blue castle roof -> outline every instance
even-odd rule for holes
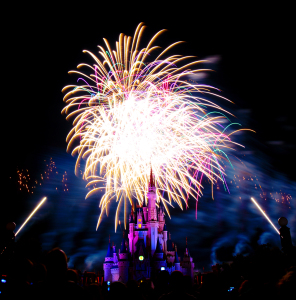
[[[137,248],[135,252],[135,256],[138,257],[141,251],[140,252],[141,248],[144,254],[144,257],[147,258],[148,256],[147,250],[145,246],[144,240],[140,239],[137,242]]]
[[[175,251],[175,263],[180,263],[178,256],[177,251]]]
[[[106,257],[111,257],[112,258],[113,257],[111,249],[111,245],[109,241],[109,243]]]
[[[158,253],[163,253],[162,246],[161,248],[159,241],[159,237],[157,240],[157,246],[155,252]]]
[[[121,245],[120,253],[127,253],[125,243],[125,239],[123,238]]]
[[[173,247],[172,246],[172,242],[173,241],[169,240],[167,242],[167,251],[174,251]]]

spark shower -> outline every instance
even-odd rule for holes
[[[112,50],[108,41],[104,38],[105,48],[99,45],[99,57],[86,50],[82,51],[92,57],[94,65],[81,64],[76,68],[88,70],[87,74],[77,70],[68,72],[80,75],[77,85],[70,85],[63,88],[65,106],[62,112],[67,115],[66,119],[74,118],[73,127],[66,139],[68,144],[67,151],[72,151],[72,155],[77,157],[75,174],[79,175],[82,158],[86,161],[82,179],[87,181],[88,192],[85,198],[103,191],[99,204],[101,211],[97,225],[98,229],[104,212],[108,213],[108,205],[115,201],[117,205],[115,220],[115,230],[119,221],[120,206],[123,206],[123,216],[125,227],[128,202],[134,207],[134,199],[141,205],[147,201],[146,196],[151,168],[154,174],[158,202],[162,202],[169,216],[169,207],[176,203],[182,208],[188,205],[189,196],[197,201],[202,194],[202,180],[204,175],[213,185],[218,181],[225,183],[225,162],[231,163],[226,152],[237,145],[241,146],[231,139],[231,135],[237,131],[233,127],[228,117],[231,114],[208,98],[218,97],[230,101],[218,94],[218,89],[208,85],[188,81],[189,76],[209,70],[195,68],[204,60],[194,60],[194,56],[168,55],[172,48],[182,43],[181,41],[172,44],[162,50],[154,44],[156,40],[165,30],[160,31],[154,35],[145,48],[140,48],[141,39],[145,26],[140,22],[132,38],[121,33],[116,44],[116,50]]]

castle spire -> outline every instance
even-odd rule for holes
[[[109,237],[109,241],[107,253],[106,257],[113,257],[111,250],[110,238]]]
[[[159,238],[157,238],[157,244],[156,251],[154,252],[159,253],[163,253],[163,251],[159,241]]]
[[[125,240],[124,237],[123,237],[121,245],[120,253],[127,253],[125,244]]]
[[[187,243],[187,236],[186,238],[186,251],[185,252],[186,256],[190,257],[190,256]]]
[[[175,263],[180,263],[177,252],[177,247],[175,244]]]
[[[130,223],[134,223],[134,216],[133,207],[131,207],[131,212],[130,219]]]
[[[149,187],[155,187],[155,183],[153,179],[152,167],[151,165],[150,179]]]

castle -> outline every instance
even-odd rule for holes
[[[128,244],[127,246],[124,237],[118,255],[116,252],[116,246],[111,246],[110,241],[103,266],[104,272],[104,281],[111,281],[109,282],[120,281],[125,283],[130,279],[139,280],[143,278],[149,278],[153,277],[161,270],[166,270],[170,273],[176,270],[180,271],[185,275],[190,275],[193,280],[194,265],[193,260],[188,251],[186,241],[186,249],[183,260],[180,262],[177,252],[177,248],[173,246],[172,241],[168,238],[168,234],[164,218],[164,207],[160,204],[158,209],[156,206],[156,190],[151,169],[150,180],[147,196],[148,200],[148,206],[144,206],[137,209],[135,216],[130,215],[129,225]]]

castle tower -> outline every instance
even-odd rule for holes
[[[187,236],[186,238],[186,248],[183,259],[182,264],[183,275],[190,275],[193,281],[194,271],[194,266],[193,259],[190,255],[187,244]]]
[[[119,272],[118,265],[113,265],[111,268],[112,283],[113,282],[118,281],[119,277]]]
[[[157,220],[156,199],[157,195],[156,194],[156,189],[155,184],[152,173],[152,169],[151,169],[149,186],[148,187],[148,191],[147,195],[148,201],[148,221],[149,225],[148,230],[149,230],[148,235],[150,243],[149,242],[151,253],[152,258],[153,256],[157,245],[158,231],[159,224]]]
[[[160,202],[159,207],[158,217],[159,225],[159,231],[162,232],[164,227],[165,222],[164,217],[164,206],[162,202]]]
[[[116,264],[117,264],[118,260],[118,259],[116,251],[116,245],[114,245],[112,246],[113,250],[113,263]]]
[[[157,197],[156,193],[156,189],[155,184],[152,173],[152,169],[151,168],[150,179],[147,196],[148,200],[148,221],[157,221],[156,200],[156,196]]]
[[[153,270],[154,268],[153,272],[155,273],[159,271],[162,267],[166,268],[167,266],[166,261],[163,256],[164,256],[163,249],[162,251],[161,245],[159,241],[159,239],[157,239],[157,246],[154,254],[153,261]]]
[[[164,224],[163,231],[163,250],[166,256],[167,252],[167,233],[166,224]]]
[[[111,247],[110,240],[109,238],[109,243],[106,258],[105,256],[105,261],[103,265],[104,273],[104,281],[112,281],[112,278],[111,269],[114,263],[113,260],[113,254],[111,250]]]
[[[171,264],[170,265],[174,264],[175,260],[175,249],[173,245],[173,243],[171,239],[171,235],[169,232],[169,238],[167,242],[167,248],[166,255],[167,263]]]
[[[150,238],[151,256],[152,258],[153,256],[157,246],[158,232],[158,222],[156,221],[150,221],[150,233],[149,231]]]
[[[175,266],[175,270],[180,271],[181,271],[180,261],[179,260],[177,252],[177,246],[175,246],[175,263],[174,261]]]
[[[139,229],[143,228],[143,224],[145,223],[144,219],[143,212],[142,208],[139,208],[137,211],[137,229]]]
[[[143,207],[143,209],[144,219],[146,223],[148,220],[148,208],[145,203],[145,202],[144,200]]]
[[[118,263],[118,259],[116,251],[116,246],[114,245],[112,246],[113,250],[113,266],[111,268],[111,272],[112,282],[117,281],[118,281],[119,275]]]
[[[127,283],[128,279],[129,261],[128,260],[128,253],[126,249],[125,243],[125,239],[123,238],[119,255],[118,267],[119,269],[119,276],[118,281],[120,281],[124,283]]]
[[[129,228],[129,232],[128,236],[129,244],[129,250],[132,256],[134,255],[134,249],[133,245],[134,241],[134,229],[135,223],[133,218],[133,214],[132,213],[130,217]]]
[[[154,258],[157,260],[163,260],[163,256],[164,254],[160,244],[159,239],[157,239],[157,246],[155,251]]]

